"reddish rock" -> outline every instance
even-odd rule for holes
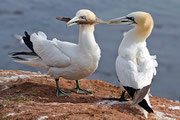
[[[56,89],[55,80],[49,76],[45,74],[30,72],[20,71],[4,70],[0,70],[0,119],[5,120],[30,120],[35,119],[44,120],[42,119],[63,120],[100,120],[138,120],[145,119],[142,113],[138,109],[130,107],[130,103],[129,102],[107,101],[103,100],[103,98],[112,97],[120,97],[122,89],[111,84],[104,82],[100,80],[95,80],[85,79],[79,80],[82,87],[94,92],[94,95],[81,95],[73,93],[70,97],[55,97]],[[154,97],[150,97],[151,102],[155,113],[149,115],[149,119],[168,119],[166,120],[175,119],[180,119],[180,103],[175,101],[165,99],[165,98]],[[59,80],[61,88],[66,90],[70,90],[76,87],[75,82],[76,81],[66,80],[62,78]]]

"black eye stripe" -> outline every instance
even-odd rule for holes
[[[128,19],[134,21],[136,19],[133,17],[125,17]]]

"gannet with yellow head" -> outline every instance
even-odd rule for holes
[[[89,94],[93,93],[89,91],[81,88],[80,87],[78,80],[86,77],[90,75],[97,69],[100,58],[100,54],[101,52],[99,47],[95,40],[94,33],[94,28],[95,24],[99,23],[103,23],[103,21],[96,17],[96,15],[91,11],[86,9],[82,9],[77,12],[75,17],[71,19],[70,18],[62,17],[57,17],[57,19],[63,21],[67,22],[68,27],[76,24],[80,25],[79,34],[79,43],[77,44],[62,41],[58,40],[55,38],[52,40],[48,40],[46,34],[42,32],[38,32],[38,34],[34,33],[30,35],[26,32],[25,31],[25,36],[23,38],[24,42],[27,46],[32,52],[14,52],[10,54],[9,55],[14,58],[21,59],[21,61],[19,60],[15,62],[17,62],[25,64],[48,71],[48,75],[49,74],[54,77],[56,81],[57,91],[56,95],[59,96],[69,96],[70,93],[63,90],[59,87],[59,83],[58,82],[60,77],[62,77],[71,80],[76,80],[77,88],[73,89],[74,92],[84,94]],[[35,58],[23,58],[17,55],[29,55],[38,56]]]
[[[151,86],[153,76],[156,75],[156,66],[157,68],[156,56],[151,56],[146,46],[146,40],[151,33],[153,28],[153,20],[150,14],[145,12],[133,12],[124,17],[113,19],[108,22],[110,24],[126,24],[134,26],[135,27],[123,35],[125,36],[124,37],[120,45],[118,52],[118,56],[116,60],[116,71],[120,82],[124,88],[133,99],[132,104],[132,106],[137,105],[141,106],[144,113],[145,117],[147,117],[147,112],[149,113],[153,113],[153,111],[150,104],[148,93],[150,89],[150,84]],[[124,90],[123,93],[120,99],[122,100],[124,97]]]

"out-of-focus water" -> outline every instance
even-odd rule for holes
[[[147,44],[151,54],[153,55],[157,55],[157,59],[159,64],[157,75],[154,79],[152,84],[151,91],[152,95],[161,97],[165,97],[169,99],[180,100],[180,56],[180,1],[178,0],[116,0],[50,0],[0,0],[0,65],[0,69],[12,69],[17,70],[40,71],[39,69],[34,68],[24,65],[13,62],[12,59],[7,56],[8,53],[12,51],[20,51],[28,49],[12,36],[15,34],[19,34],[22,35],[25,30],[31,33],[33,32],[42,31],[47,34],[49,39],[55,37],[61,40],[77,43],[78,39],[78,26],[67,28],[64,23],[56,20],[55,17],[59,15],[60,16],[64,16],[73,17],[78,10],[84,8],[92,10],[98,17],[104,20],[109,20],[109,19],[122,16],[134,11],[145,11],[151,13],[154,19],[155,26],[151,35],[148,39]],[[87,78],[99,79],[118,85],[117,79],[114,66],[118,48],[123,36],[122,33],[129,30],[132,27],[126,26],[120,26],[100,24],[96,26],[95,34],[96,40],[101,48],[102,52],[101,60],[98,68],[95,73]]]

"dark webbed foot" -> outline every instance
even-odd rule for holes
[[[94,94],[92,92],[85,89],[79,88],[74,88],[76,89],[72,89],[71,91],[76,93],[79,94],[87,94],[85,95],[90,94]]]
[[[59,79],[56,79],[56,88],[57,86],[56,91],[56,95],[57,97],[64,96],[68,96],[69,97],[71,93],[72,92],[62,90],[59,86]]]
[[[126,93],[125,89],[124,92],[123,90],[120,98],[104,98],[104,100],[112,100],[122,102],[127,101],[129,100],[125,99],[125,91]]]
[[[71,91],[76,93],[79,94],[87,94],[85,95],[90,94],[94,94],[92,92],[85,89],[82,89],[79,84],[79,81],[77,79],[76,82],[77,87],[76,88],[71,90]]]
[[[59,88],[60,89],[57,88],[56,93],[57,98],[58,97],[65,96],[63,97],[68,96],[68,98],[71,94],[71,92],[67,91],[65,91]]]

